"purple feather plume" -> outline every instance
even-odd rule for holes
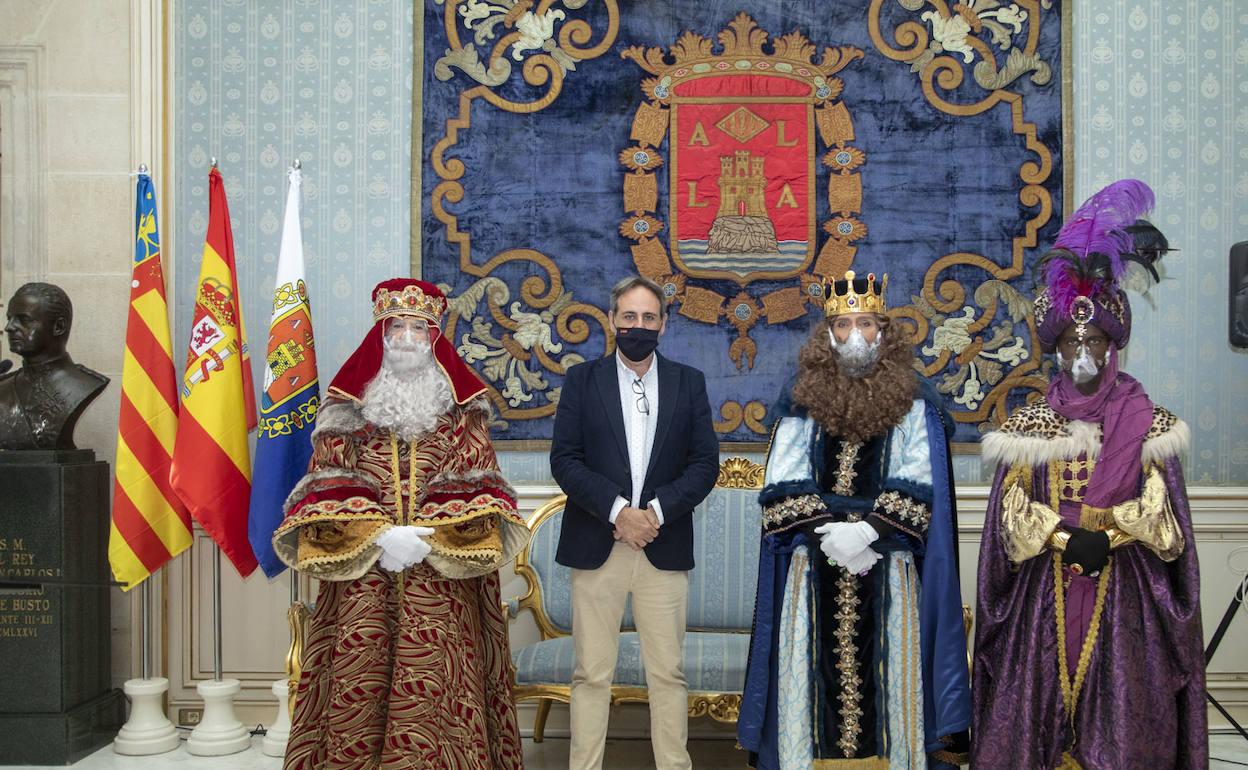
[[[1127,267],[1123,257],[1134,250],[1133,237],[1126,229],[1154,207],[1154,192],[1142,180],[1126,179],[1111,184],[1088,199],[1067,221],[1061,229],[1055,243],[1055,248],[1067,251],[1067,256],[1050,259],[1044,267],[1043,278],[1056,309],[1063,313],[1068,312],[1077,295],[1094,296],[1104,290],[1113,290]],[[1103,255],[1108,261],[1096,258],[1095,254]]]

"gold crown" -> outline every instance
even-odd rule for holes
[[[219,324],[232,327],[236,325],[235,313],[230,287],[213,278],[209,278],[201,284],[198,299],[200,303],[213,317]]]
[[[428,295],[417,286],[408,284],[400,291],[382,290],[375,296],[373,314],[374,322],[390,317],[403,315],[418,317],[433,325],[438,325],[446,306],[445,299]]]
[[[884,273],[877,288],[875,273],[867,274],[867,287],[865,293],[857,293],[854,287],[855,271],[847,270],[842,280],[834,281],[824,280],[824,311],[826,317],[855,313],[868,313],[885,314],[887,310],[885,299],[888,275]],[[843,284],[843,292],[837,288]]]

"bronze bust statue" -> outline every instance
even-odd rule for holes
[[[60,287],[45,283],[28,283],[17,289],[7,306],[5,332],[10,350],[22,358],[23,366],[0,376],[0,450],[53,450],[74,449],[73,433],[77,420],[89,403],[103,391],[110,379],[74,362],[66,350],[72,319],[72,306],[68,296]]]

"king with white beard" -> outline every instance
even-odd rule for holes
[[[515,493],[500,474],[487,429],[489,408],[485,387],[438,328],[447,300],[436,286],[409,278],[382,282],[373,292],[374,327],[334,379],[318,418],[310,470],[287,498],[285,519],[274,536],[275,551],[289,565],[322,581],[306,645],[285,770],[332,770],[362,767],[430,767],[517,770],[524,762],[509,683],[505,617],[500,610],[498,570],[526,544],[529,532],[516,510]]]
[[[384,349],[381,369],[365,389],[362,408],[363,417],[374,425],[395,431],[401,438],[410,441],[432,429],[438,420],[454,403],[447,379],[436,365],[428,338],[428,329],[424,322],[416,318],[396,317],[389,320],[384,339]]]

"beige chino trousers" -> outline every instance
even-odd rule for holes
[[[617,541],[606,562],[596,570],[571,570],[571,592],[573,615],[573,638],[576,662],[571,685],[570,721],[571,735],[570,770],[601,770],[609,717],[612,680],[616,670],[619,636],[626,600],[630,593],[646,676],[651,722],[651,738],[657,770],[691,770],[692,764],[687,749],[688,717],[688,690],[681,664],[688,596],[688,572],[660,570],[652,565],[644,552]]]

